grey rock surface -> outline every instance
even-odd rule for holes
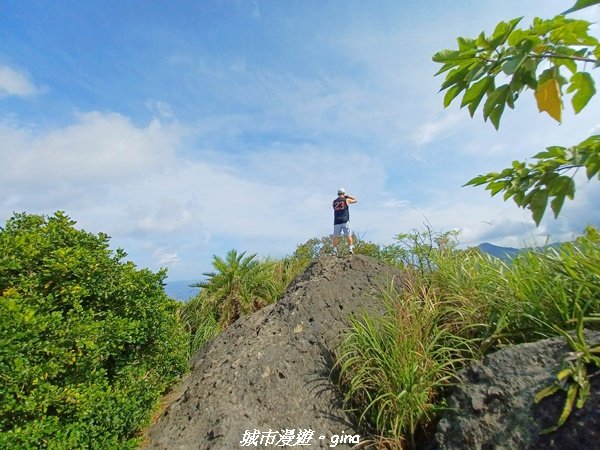
[[[249,316],[242,317],[194,356],[191,373],[178,388],[179,394],[148,432],[147,449],[241,449],[245,434],[260,433],[257,447],[264,447],[265,440],[271,439],[272,448],[284,448],[283,443],[288,442],[288,448],[330,448],[334,434],[348,442],[338,444],[335,448],[352,448],[350,436],[359,435],[359,431],[342,409],[338,390],[331,378],[335,350],[343,338],[350,314],[379,313],[384,309],[377,295],[393,278],[400,283],[400,274],[373,259],[359,255],[340,258],[323,256],[292,284],[281,300]],[[310,443],[299,447],[299,442]]]
[[[555,425],[562,411],[565,399],[564,393],[547,398],[536,405],[533,400],[537,392],[553,383],[564,359],[572,350],[564,338],[559,337],[505,348],[487,356],[481,361],[460,372],[460,383],[452,390],[447,406],[452,409],[444,414],[437,427],[434,438],[427,448],[440,450],[529,449],[593,450],[600,449],[600,375],[593,376],[590,396],[582,409],[574,408],[568,421],[554,433],[540,434],[542,430]],[[591,344],[600,344],[600,333],[588,332],[586,340]]]

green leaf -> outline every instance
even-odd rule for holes
[[[470,180],[465,184],[462,186],[478,186],[488,182],[489,178],[489,175],[480,175],[475,177]]]
[[[551,202],[551,208],[554,214],[554,217],[557,218],[563,205],[565,197],[564,195],[560,195],[555,197],[554,197],[552,201]]]
[[[446,63],[433,75],[435,76],[439,75],[447,71],[456,65],[453,63]]]
[[[522,18],[521,17],[510,20],[509,22],[502,22],[498,23],[492,35],[490,43],[490,48],[495,48],[504,43],[508,38],[511,33]]]
[[[575,4],[570,8],[562,13],[561,14],[561,15],[565,15],[594,5],[596,4],[600,4],[600,0],[577,0]]]
[[[471,114],[471,118],[473,116],[475,111],[480,103],[483,97],[490,87],[493,86],[494,78],[488,76],[471,85],[466,91],[464,95],[461,103],[461,107],[469,104],[469,110]]]
[[[556,70],[553,66],[553,68],[547,69],[542,72],[538,77],[537,81],[538,85],[540,85],[551,79],[555,78],[556,76]]]
[[[490,181],[487,186],[486,189],[490,191],[491,196],[494,196],[501,191],[506,189],[506,183],[502,181]]]
[[[485,121],[489,117],[497,130],[499,126],[499,122],[505,106],[507,97],[510,92],[510,86],[506,84],[496,89],[490,94],[488,96],[484,105],[483,113]]]
[[[560,388],[558,384],[555,383],[550,386],[547,387],[536,393],[534,397],[534,403],[538,403],[545,398],[551,396],[557,392],[558,392]]]
[[[585,51],[583,55],[578,55],[579,52],[572,47],[563,45],[553,47],[553,53],[561,56],[549,58],[557,67],[563,66],[567,67],[570,72],[574,74],[578,71],[577,62],[571,58],[578,56],[581,57],[585,57]]]
[[[463,52],[456,50],[445,49],[434,54],[432,58],[433,62],[444,63],[452,63],[456,64],[473,58],[476,54],[475,50]]]
[[[575,190],[576,190],[575,186],[575,182],[573,178],[569,177],[568,182],[566,182],[566,185],[565,194],[569,199],[573,200],[575,195]]]
[[[563,425],[567,419],[571,412],[575,401],[578,390],[578,385],[574,383],[569,386],[567,392],[567,396],[563,410],[557,424],[559,427]]]
[[[572,177],[566,176],[559,176],[554,172],[550,172],[554,177],[548,184],[548,189],[550,194],[553,195],[566,196],[573,200],[575,191],[575,183]]]
[[[533,157],[537,159],[556,158],[565,158],[566,152],[566,148],[559,146],[548,146],[546,151],[540,152]]]
[[[524,40],[531,37],[531,31],[527,30],[517,29],[515,29],[510,35],[508,39],[508,45],[514,47],[516,46]]]
[[[600,173],[600,161],[594,161],[596,162],[586,164],[586,175],[588,179],[592,179],[593,178],[595,174]]]
[[[533,191],[529,201],[529,208],[532,212],[533,219],[538,227],[543,216],[547,205],[548,197],[548,193],[546,190],[538,189]]]
[[[462,37],[458,37],[457,40],[459,47],[459,51],[462,52],[467,52],[467,51],[476,49],[476,40]]]
[[[476,44],[479,48],[480,47],[487,49],[489,48],[489,42],[487,38],[486,37],[484,32],[481,32],[476,40]]]
[[[492,111],[489,116],[490,120],[494,126],[496,130],[498,130],[501,117],[503,113],[505,106],[506,103],[499,103]]]
[[[575,113],[579,113],[587,104],[591,98],[596,93],[594,81],[590,74],[587,72],[578,72],[573,75],[570,80],[571,83],[567,89],[567,93],[575,92],[572,98],[572,103]]]
[[[449,89],[446,93],[444,97],[444,101],[443,104],[445,108],[449,106],[452,101],[460,92],[464,90],[464,84],[457,84]]]
[[[510,75],[514,74],[528,57],[529,55],[528,50],[521,53],[510,57],[506,59],[502,66],[502,69],[505,74]]]
[[[468,68],[459,67],[448,73],[446,79],[442,85],[440,91],[444,90],[449,87],[455,84],[460,84],[458,83],[464,82],[466,76],[468,72]]]

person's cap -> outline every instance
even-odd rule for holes
[[[340,194],[345,194],[345,192],[344,188],[339,188],[337,193]]]

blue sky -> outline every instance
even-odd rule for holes
[[[276,258],[291,253],[300,242],[332,232],[331,201],[341,186],[360,201],[350,209],[353,229],[364,239],[387,245],[397,233],[412,231],[427,222],[436,230],[459,229],[463,246],[485,242],[514,247],[574,238],[588,224],[600,226],[598,183],[579,182],[575,201],[566,205],[558,221],[548,215],[536,229],[528,212],[490,196],[481,188],[460,187],[473,176],[506,167],[515,159],[526,159],[549,145],[571,145],[600,130],[600,103],[596,97],[578,117],[568,111],[561,126],[537,110],[530,91],[519,100],[515,111],[506,111],[498,132],[478,114],[473,119],[456,105],[443,110],[438,67],[430,58],[438,50],[455,47],[457,36],[474,37],[481,31],[491,32],[498,21],[525,15],[524,26],[535,16],[550,17],[571,6],[572,1],[477,0],[385,1],[239,1],[218,0],[188,1],[35,1],[8,0],[0,3],[0,167],[0,220],[4,223],[14,211],[49,214],[62,209],[86,231],[107,233],[140,267],[168,268],[170,279],[197,279],[210,268],[212,254],[223,255],[231,248]],[[579,15],[596,23],[600,18],[599,6]],[[600,37],[597,24],[592,33]]]

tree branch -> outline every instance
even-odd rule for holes
[[[576,56],[572,56],[549,52],[550,53],[544,53],[537,55],[530,54],[532,55],[530,56],[541,59],[548,58],[554,58],[567,59],[582,62],[586,62],[596,64],[598,64],[600,61],[594,59]]]

